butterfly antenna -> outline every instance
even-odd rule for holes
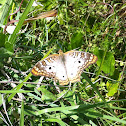
[[[57,41],[59,40],[56,41],[61,50],[63,50],[63,49],[62,45]]]

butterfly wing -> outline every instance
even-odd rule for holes
[[[62,60],[62,56],[61,56],[58,54],[54,54],[52,55],[51,55],[43,60],[38,62],[39,63],[35,63],[37,64],[32,68],[31,73],[35,76],[43,76],[47,77],[52,78],[56,81],[59,81],[60,84],[63,85],[68,83],[68,78],[66,72],[65,65],[64,67],[64,62]]]
[[[80,78],[82,71],[90,65],[96,62],[97,61],[97,57],[94,55],[90,53],[79,51],[69,51],[65,53],[65,57],[66,61],[65,63],[67,72],[67,74],[69,81],[73,83],[81,80],[80,79]]]
[[[56,65],[55,61],[59,60],[58,59],[59,54],[58,56],[58,54],[54,54],[49,56],[48,57],[41,61],[37,62],[35,66],[32,68],[31,73],[35,76],[44,76],[54,78],[56,73]]]
[[[43,60],[38,62],[33,68],[32,67],[31,73],[36,76],[44,76],[52,78],[56,81],[58,80],[61,86],[62,85],[67,85],[69,81],[70,82],[74,83],[75,82],[80,81],[80,76],[83,70],[84,69],[88,67],[90,65],[96,62],[97,61],[97,57],[94,55],[86,52],[74,51],[69,51],[65,53],[64,54],[61,50],[59,53],[60,54],[55,54],[51,55]]]

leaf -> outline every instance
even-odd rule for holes
[[[66,125],[62,120],[54,118],[48,118],[50,119],[46,119],[45,121],[52,122],[56,122],[62,126],[66,126]]]
[[[112,83],[108,81],[107,80],[106,86],[108,91],[107,96],[112,96],[116,93],[118,89],[119,83]]]
[[[77,32],[73,34],[71,38],[70,49],[74,49],[81,46],[83,41],[83,34],[81,32]],[[69,47],[68,46],[68,48],[69,48]]]
[[[114,81],[110,82],[112,81],[107,81],[106,86],[108,91],[107,96],[112,96],[118,91],[119,83],[118,81],[120,81],[121,75],[123,73],[118,73],[120,72],[116,69],[114,72],[113,76],[111,76],[111,78],[117,80],[117,82],[112,82]]]
[[[0,25],[5,23],[3,22],[6,20],[8,19],[6,19],[11,5],[12,1],[13,0],[1,0],[3,1],[0,0],[0,4],[2,4],[2,7],[0,9]]]
[[[6,59],[11,56],[13,55],[13,53],[7,50],[3,47],[1,47],[0,50],[0,68],[3,68],[4,62],[3,64],[4,60],[2,59],[5,59],[6,57]]]
[[[42,100],[48,100],[46,101],[51,100],[55,101],[56,99],[57,98],[53,95],[55,94],[53,94],[46,89],[46,88],[42,86],[39,88],[37,89],[40,90],[42,93]]]
[[[84,6],[82,7],[86,6],[89,6],[85,1],[81,0],[80,1],[80,3]]]
[[[0,33],[0,47],[4,47],[5,39],[6,36],[4,35],[6,34]]]
[[[56,17],[57,13],[57,10],[52,10],[50,11],[41,13],[35,17],[32,17],[25,20],[24,23],[25,24],[31,21],[44,18],[51,17]]]
[[[14,48],[14,44],[9,42],[8,40],[6,43],[5,41],[5,48],[9,51],[13,52]]]
[[[7,2],[5,0],[1,0],[0,3],[1,4],[5,4]]]
[[[95,50],[94,54],[98,57],[97,65],[101,68],[102,72],[103,70],[106,74],[110,74],[110,76],[112,76],[114,72],[115,68],[114,64],[115,66],[115,60],[114,55],[110,52],[106,52],[106,53],[105,55],[105,51],[96,49]]]
[[[13,53],[9,51],[2,47],[1,49],[0,47],[0,59],[4,60],[2,59],[5,58],[6,58],[13,55]]]
[[[121,76],[118,69],[115,69],[114,74],[110,77],[115,80],[120,80],[120,76]]]

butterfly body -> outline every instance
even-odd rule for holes
[[[59,54],[54,54],[49,56],[43,60],[38,62],[33,68],[32,67],[31,73],[36,76],[44,76],[52,78],[56,81],[60,81],[58,82],[62,85],[66,85],[70,82],[72,83],[80,81],[80,78],[81,74],[85,68],[86,68],[90,65],[96,62],[97,61],[97,57],[94,55],[86,52],[78,51],[74,51],[74,50],[63,53],[60,49]]]

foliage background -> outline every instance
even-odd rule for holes
[[[7,20],[8,16],[19,8],[21,1],[11,0],[1,0],[0,3],[1,7],[0,12],[0,78],[1,82],[0,87],[0,98],[1,96],[0,105],[0,125],[52,125],[117,125],[125,125],[126,123],[126,80],[125,81],[126,73],[126,42],[125,37],[126,33],[125,29],[126,25],[125,14],[126,4],[124,0],[103,1],[98,1],[72,0],[74,1],[66,0],[55,0],[51,1],[43,0],[38,0],[38,6],[32,6],[34,0],[29,1],[24,0],[20,10],[14,15],[10,16],[9,20],[15,19],[20,21],[10,25],[11,26],[16,26],[14,33],[11,28],[10,30],[13,34],[3,33],[4,29],[3,26],[7,24]],[[46,84],[54,85],[54,81],[50,79],[42,79],[44,84],[38,88],[32,82],[38,82],[40,77],[31,76],[30,70],[34,65],[38,61],[43,57],[48,55],[51,53],[56,53],[60,48],[65,52],[74,49],[87,52],[90,52],[94,54],[98,57],[97,65],[95,64],[85,70],[89,73],[82,74],[81,79],[82,83],[77,83],[72,86],[70,91],[66,94],[58,101],[54,103],[53,102],[69,89],[61,86],[62,93],[57,92],[55,87]],[[53,9],[59,10],[57,16],[51,20],[45,19],[35,20],[24,26],[23,23],[25,19],[35,16],[40,13],[49,11]],[[3,83],[3,81],[16,81],[13,83]],[[26,81],[31,82],[30,84],[25,84]]]

